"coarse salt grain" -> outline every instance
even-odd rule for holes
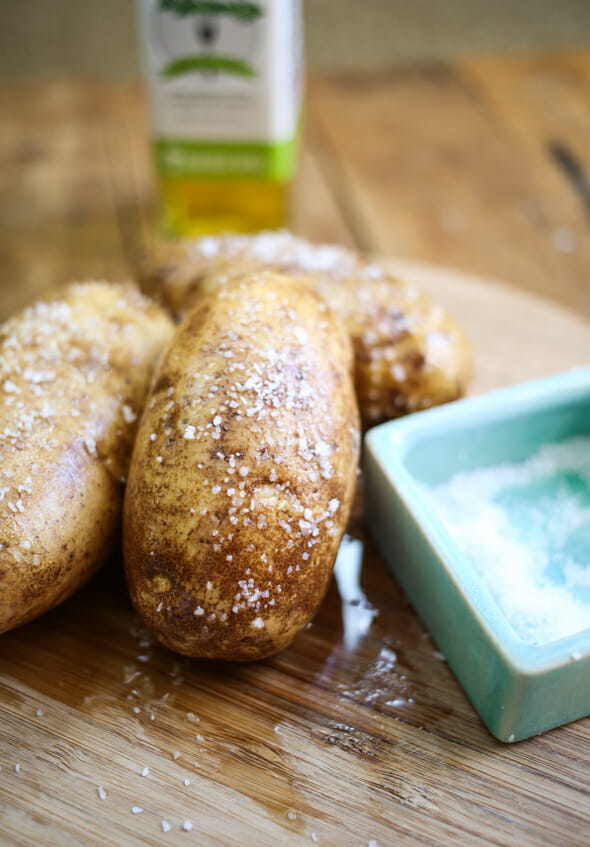
[[[145,777],[149,775],[149,771],[148,767],[143,767],[141,774],[142,777]]]
[[[182,826],[183,831],[188,831],[192,830],[193,826],[190,820],[185,820]]]
[[[443,484],[423,489],[472,567],[485,584],[516,634],[527,643],[541,645],[577,633],[590,626],[590,569],[588,565],[588,539],[590,535],[590,436],[576,436],[555,444],[545,445],[527,460],[519,463],[506,463],[458,474]]]
[[[161,823],[161,827],[163,832],[167,833],[168,832],[172,829],[172,825],[167,821],[162,819]]]
[[[132,814],[136,815],[139,814],[143,813],[143,808],[138,806],[133,806],[131,809]]]
[[[132,423],[136,420],[137,416],[129,405],[125,404],[122,406],[123,417],[126,423]]]
[[[96,442],[94,438],[88,436],[84,438],[84,444],[87,450],[90,455],[96,455]]]
[[[103,786],[98,786],[97,789],[97,793],[99,797],[101,800],[105,800],[107,796],[107,793]]]

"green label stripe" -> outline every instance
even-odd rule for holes
[[[160,72],[163,77],[170,79],[193,73],[214,72],[223,73],[246,78],[256,76],[254,69],[246,62],[231,57],[200,54],[198,55],[181,57],[166,64]]]
[[[249,177],[281,181],[288,180],[292,177],[295,167],[296,145],[295,139],[277,143],[213,142],[192,141],[173,139],[158,139],[155,143],[156,163],[159,175],[170,178],[176,178],[202,176],[220,178]]]
[[[254,21],[262,15],[263,11],[259,3],[249,2],[245,0],[227,0],[223,2],[219,0],[159,0],[159,10],[174,12],[177,16],[186,16],[195,14],[214,15],[232,15],[244,22]]]

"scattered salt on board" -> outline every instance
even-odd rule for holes
[[[467,559],[485,584],[511,627],[524,642],[534,645],[544,645],[566,636],[578,633],[590,626],[590,436],[575,436],[555,444],[545,445],[527,460],[520,463],[506,463],[456,474],[444,484],[422,488],[432,499],[436,510]]]

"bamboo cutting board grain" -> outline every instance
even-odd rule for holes
[[[365,543],[360,586],[341,597],[334,581],[317,618],[284,653],[255,665],[223,665],[187,660],[159,647],[140,626],[128,602],[119,561],[113,561],[81,594],[39,620],[1,637],[0,654],[0,843],[9,845],[312,845],[520,845],[587,845],[590,820],[590,718],[516,745],[501,745],[488,734],[439,653],[356,521],[350,530]],[[473,343],[477,368],[472,391],[479,392],[589,362],[590,323],[565,310],[505,285],[413,263],[391,261],[392,268],[428,289],[462,321]]]

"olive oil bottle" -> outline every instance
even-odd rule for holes
[[[296,162],[298,128],[301,108],[301,0],[137,0],[143,58],[150,104],[155,166],[165,235],[196,235],[224,231],[250,231],[280,227],[288,223],[289,194]]]

